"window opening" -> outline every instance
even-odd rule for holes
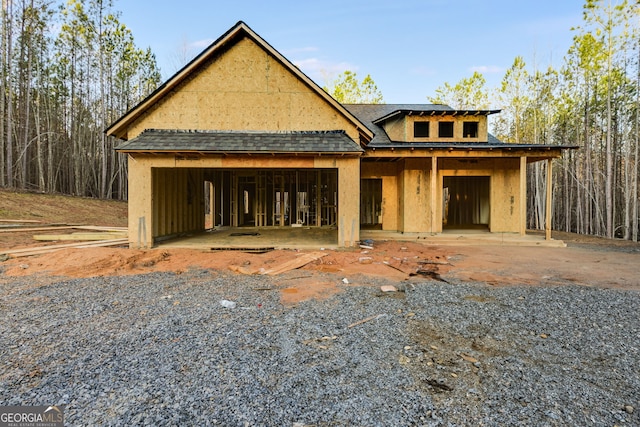
[[[439,137],[442,138],[452,138],[454,135],[454,122],[439,122]]]
[[[429,128],[430,122],[420,122],[416,121],[415,123],[414,121],[414,137],[417,138],[424,138],[429,137]]]
[[[463,137],[466,138],[477,138],[478,136],[478,122],[463,122]]]

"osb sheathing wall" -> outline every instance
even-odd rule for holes
[[[407,232],[428,232],[432,231],[431,222],[431,193],[430,189],[431,165],[431,158],[421,158],[419,159],[405,159],[400,162],[400,168],[398,177],[399,183],[399,204],[404,208],[400,210],[399,220],[400,231]]]
[[[406,118],[403,116],[388,120],[384,123],[384,129],[388,136],[391,141],[407,141],[408,134],[407,133],[407,129]],[[411,130],[410,136],[413,137],[413,128]]]
[[[387,134],[392,141],[421,142],[449,142],[453,140],[457,141],[472,142],[486,142],[488,139],[488,133],[487,120],[486,116],[416,116],[405,116],[387,121],[383,126]],[[454,122],[454,136],[451,138],[438,138],[438,122],[445,122]],[[414,138],[414,121],[429,122],[429,137]],[[463,122],[478,122],[478,137],[475,138],[463,137]]]
[[[521,233],[521,209],[520,178],[520,158],[514,158],[497,159],[486,158],[473,160],[465,159],[441,159],[439,163],[438,190],[438,200],[442,200],[443,176],[490,176],[490,219],[489,228],[491,232]],[[438,222],[442,224],[442,211],[438,210]]]
[[[352,158],[346,158],[336,159],[335,163],[338,168],[338,245],[347,247],[354,246],[356,242],[360,240],[360,225],[359,221],[360,209],[360,160],[357,156]],[[332,167],[328,165],[334,162],[330,159],[317,159],[316,165],[326,164],[321,167]]]
[[[361,179],[382,179],[382,229],[388,231],[399,231],[398,218],[399,207],[398,202],[398,162],[377,162],[375,163],[362,163],[361,168]]]
[[[359,132],[353,123],[249,38],[244,38],[233,46],[214,57],[132,123],[127,130],[127,139],[133,138],[146,129],[174,129],[260,131],[273,131],[344,130],[355,141],[359,141]],[[156,237],[200,229],[204,224],[194,224],[191,215],[204,215],[200,182],[194,200],[195,206],[190,207],[186,200],[187,195],[171,195],[172,191],[186,191],[186,187],[177,184],[184,181],[183,172],[173,175],[170,170],[154,173],[154,187],[150,187],[153,168],[338,168],[339,201],[338,210],[341,244],[350,245],[359,239],[359,199],[353,195],[359,193],[359,157],[345,158],[249,157],[235,158],[203,157],[197,160],[176,160],[173,155],[144,156],[136,155],[129,158],[129,215],[130,245],[136,245],[138,241],[140,218],[145,218],[146,240],[150,246]],[[177,217],[184,213],[189,217],[185,221]]]
[[[214,57],[158,102],[131,125],[126,133],[129,140],[146,129],[171,129],[284,131],[343,130],[355,141],[359,141],[359,134],[355,126],[319,95],[249,38],[244,38],[231,48]]]
[[[361,169],[361,178],[366,179],[376,178],[382,180],[382,230],[405,232],[431,232],[431,191],[430,187],[431,173],[431,158],[417,158],[415,159],[406,159],[395,162],[389,162],[363,163]]]
[[[204,230],[204,185],[203,173],[201,169],[184,169],[152,168],[153,190],[153,236],[165,236],[180,233]]]
[[[407,116],[403,123],[406,129],[403,129],[407,142],[447,142],[451,141],[476,142],[484,142],[488,141],[488,137],[487,116],[432,116],[428,119],[423,116]],[[430,123],[429,130],[429,138],[424,137],[414,138],[414,121],[427,121]],[[454,136],[451,138],[439,138],[438,122],[454,122]],[[463,136],[463,122],[478,122],[478,137],[472,138]]]
[[[437,162],[438,172],[436,179],[436,193],[434,198],[431,197],[431,158],[418,158],[386,163],[380,162],[362,164],[361,172],[362,178],[380,178],[383,183],[383,229],[417,233],[442,232],[442,212],[443,180],[444,176],[490,176],[490,222],[489,227],[492,232],[500,232],[519,233],[522,227],[521,220],[522,198],[520,192],[520,158],[498,159],[494,158],[474,159],[439,158]],[[433,227],[431,222],[432,209],[434,220]],[[430,205],[435,199],[435,206]]]
[[[203,175],[202,171],[197,169],[175,168],[176,163],[172,155],[165,157],[137,155],[129,157],[128,165],[129,183],[128,218],[129,242],[131,247],[151,247],[156,237],[195,231],[204,229],[204,194]]]

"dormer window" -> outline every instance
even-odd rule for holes
[[[428,138],[429,136],[429,130],[430,122],[426,121],[428,122],[414,122],[414,137],[417,138]]]
[[[439,122],[439,135],[437,135],[441,138],[453,138],[454,134],[454,122]]]
[[[478,122],[463,122],[463,137],[466,138],[477,138],[478,136]]]

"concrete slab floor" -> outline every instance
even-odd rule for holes
[[[468,246],[477,245],[531,246],[550,247],[566,247],[566,244],[561,240],[545,240],[544,236],[528,234],[523,236],[516,233],[493,233],[488,231],[470,230],[467,229],[463,230],[448,229],[441,233],[403,233],[373,230],[369,231],[361,231],[360,236],[362,240],[389,240],[408,241],[430,245],[446,245],[453,246],[466,245]]]
[[[177,248],[186,248],[206,250],[219,249],[260,249],[264,248],[281,249],[338,249],[338,235],[336,227],[239,227],[235,228],[225,227],[204,232],[171,239],[156,243],[156,247]]]
[[[174,238],[156,243],[155,247],[178,248],[187,248],[204,250],[227,249],[247,249],[251,250],[268,249],[338,249],[338,230],[334,227],[240,227],[236,228],[226,227],[205,232]],[[371,240],[388,240],[407,241],[429,245],[487,245],[561,247],[566,246],[562,240],[545,240],[543,236],[530,234],[523,236],[513,233],[491,233],[487,231],[453,230],[447,230],[442,233],[405,233],[377,230],[360,230],[360,241]]]

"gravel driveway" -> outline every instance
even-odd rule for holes
[[[65,404],[66,425],[367,426],[458,425],[620,425],[640,425],[640,292],[574,286],[497,288],[475,283],[446,283],[430,281],[406,285],[405,292],[382,294],[378,287],[389,282],[368,280],[371,286],[342,286],[342,292],[330,298],[282,306],[278,288],[280,277],[236,275],[204,270],[191,270],[181,274],[166,273],[70,280],[0,277],[0,402],[4,405]],[[235,308],[224,308],[220,300],[235,301]]]

